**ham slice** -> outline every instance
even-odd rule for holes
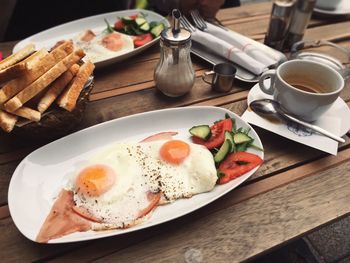
[[[63,189],[54,203],[48,216],[42,226],[36,239],[37,242],[43,243],[47,243],[49,240],[57,238],[76,232],[84,232],[92,229],[92,222],[98,223],[102,223],[101,219],[94,216],[87,210],[83,207],[77,207],[74,202],[73,196],[73,192]],[[163,193],[155,193],[149,192],[147,196],[149,201],[149,205],[140,211],[134,223],[129,225],[130,226],[136,225],[139,220],[147,215],[155,209],[159,204],[162,194]],[[162,132],[148,137],[140,142],[147,142],[159,140],[171,140],[178,132]]]
[[[76,232],[80,232],[87,231],[91,229],[91,222],[81,217],[73,211],[74,204],[73,197],[73,192],[63,189],[60,193],[44,223],[41,228],[39,233],[36,239],[37,242],[43,243],[47,243],[49,240],[57,238]]]
[[[162,132],[150,136],[146,138],[139,142],[148,142],[160,140],[171,140],[173,137],[174,136],[178,134],[177,132]]]

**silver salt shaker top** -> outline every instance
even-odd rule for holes
[[[172,27],[162,31],[161,36],[161,40],[166,44],[173,46],[177,46],[183,44],[184,44],[189,41],[191,37],[191,33],[187,30],[182,28],[180,28],[180,20],[181,14],[179,10],[175,9],[172,12],[173,19],[172,22]]]

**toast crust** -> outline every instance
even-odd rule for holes
[[[11,80],[23,74],[27,71],[27,64],[22,62],[11,66],[7,68],[0,71],[0,83],[6,82]]]
[[[59,62],[48,71],[41,76],[35,81],[21,91],[15,96],[4,104],[6,111],[13,112],[19,108],[23,106],[23,104],[30,100],[32,98],[44,89],[66,71],[73,65],[79,61],[85,54],[80,48],[73,53],[69,55],[61,61]]]
[[[18,117],[15,115],[10,114],[4,111],[0,110],[0,126],[5,132],[10,133],[13,129],[17,121]]]
[[[22,49],[6,58],[1,61],[0,62],[0,70],[2,70],[7,68],[21,61],[35,51],[35,47],[34,44],[29,44]]]
[[[77,73],[80,67],[78,64],[74,64],[69,70],[65,72],[51,84],[49,88],[45,94],[41,99],[38,104],[38,111],[42,113],[46,111],[49,107],[62,92],[64,89]]]
[[[61,60],[73,52],[73,46],[71,42],[67,41],[58,48],[49,53],[43,51],[39,51],[29,57],[27,63],[30,69],[22,76],[16,79],[9,81],[0,91],[0,103],[4,103],[10,99],[34,81],[36,80],[51,68]]]
[[[74,78],[70,84],[59,98],[57,101],[58,105],[63,108],[69,111],[73,111],[76,105],[77,100],[86,82],[87,82],[95,67],[93,63],[89,61],[88,61],[82,65],[79,70],[77,74]]]

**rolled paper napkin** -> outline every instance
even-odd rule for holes
[[[259,75],[266,70],[267,70],[267,66],[253,58],[248,55],[240,49],[235,46],[208,33],[199,30],[195,30],[197,31],[191,33],[191,38],[195,41],[210,49],[218,55],[224,57],[229,60],[239,65],[253,73]]]
[[[206,32],[223,40],[229,43],[234,45],[252,57],[268,67],[276,64],[281,61],[286,59],[285,55],[266,46],[256,41],[231,30],[225,30],[217,26],[210,23],[206,23],[207,27]]]

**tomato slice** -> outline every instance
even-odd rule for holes
[[[134,20],[137,18],[138,18],[138,14],[134,14],[136,15],[130,15],[129,17]]]
[[[197,144],[200,144],[205,146],[209,149],[219,148],[224,142],[225,136],[225,131],[232,131],[233,121],[231,118],[227,118],[218,122],[212,126],[211,127],[211,137],[206,141],[200,138],[193,136],[192,137],[192,141]]]
[[[0,61],[3,60],[3,55],[1,51],[0,54]]]
[[[153,39],[152,34],[148,33],[140,35],[134,37],[133,40],[134,38],[134,45],[135,47],[139,47],[144,45],[152,41]]]
[[[123,30],[125,25],[123,21],[120,19],[121,20],[117,20],[114,24],[114,26],[115,30],[119,31]]]
[[[254,154],[246,152],[239,152],[235,153],[232,153],[225,158],[223,162],[219,165],[219,171],[225,174],[223,175],[225,176],[220,177],[219,182],[219,184],[224,184],[250,171],[256,167],[263,163],[263,160],[258,156]]]

